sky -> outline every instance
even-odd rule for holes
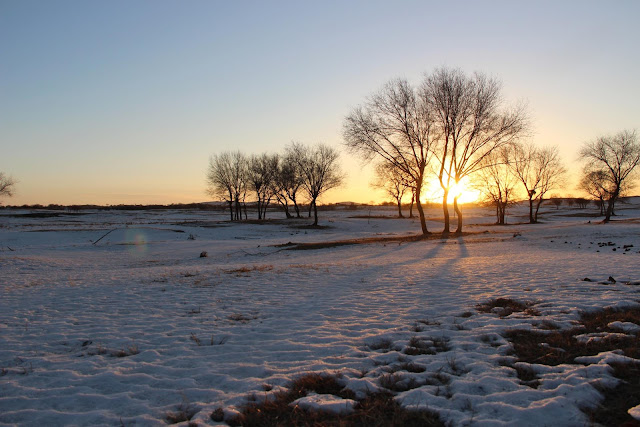
[[[372,171],[343,149],[342,127],[345,116],[390,79],[402,76],[417,85],[424,74],[442,66],[457,67],[469,73],[480,71],[501,80],[506,103],[526,102],[532,123],[534,144],[558,146],[571,175],[557,195],[574,195],[579,170],[578,153],[581,145],[595,137],[640,127],[639,1],[379,1],[176,1],[154,0],[93,2],[73,1],[0,0],[0,170],[18,180],[15,197],[0,200],[3,204],[65,204],[178,203],[207,201],[205,172],[210,154],[239,149],[245,153],[280,152],[292,141],[329,144],[343,152],[341,161],[348,178],[342,188],[326,194],[322,202],[379,200],[380,194],[371,189]]]

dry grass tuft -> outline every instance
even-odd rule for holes
[[[391,391],[396,392],[402,392],[417,388],[423,385],[423,383],[421,383],[412,377],[407,377],[400,374],[394,373],[391,373],[383,375],[379,378],[379,384],[384,388]]]
[[[383,352],[387,352],[392,350],[393,349],[394,341],[388,338],[381,338],[373,342],[364,345],[370,350],[375,351],[382,350]]]
[[[240,277],[246,277],[249,273],[256,272],[261,272],[270,271],[274,269],[273,265],[256,265],[252,266],[245,266],[238,268],[234,269],[224,270],[223,271],[228,274],[233,274]]]
[[[165,416],[166,421],[171,424],[179,423],[191,420],[196,413],[200,410],[193,405],[185,401],[184,401],[177,407],[175,412],[168,412]]]
[[[476,309],[480,312],[485,313],[495,313],[502,317],[506,317],[517,312],[521,312],[531,316],[539,316],[541,312],[531,307],[536,303],[530,302],[522,302],[509,298],[499,298],[495,299],[492,299],[486,302],[476,305]]]
[[[139,349],[138,349],[137,345],[133,344],[119,350],[115,350],[110,353],[112,357],[116,357],[120,358],[135,355],[140,353]]]
[[[404,348],[403,353],[410,355],[432,355],[436,354],[436,352],[431,344],[420,338],[413,336],[409,341],[406,347]]]

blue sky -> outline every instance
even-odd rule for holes
[[[343,117],[389,79],[403,76],[417,83],[423,74],[443,65],[488,73],[503,80],[505,97],[509,102],[527,101],[535,129],[534,141],[541,145],[558,145],[568,167],[574,171],[580,144],[599,135],[638,127],[640,122],[640,58],[638,54],[640,1],[539,1],[535,2],[489,1],[432,2],[428,1],[271,2],[173,1],[0,1],[0,170],[18,179],[17,195],[3,203],[164,203],[206,200],[204,178],[209,154],[238,148],[246,152],[279,151],[292,140],[308,143],[323,142],[340,148]],[[346,186],[325,198],[329,201],[349,200],[368,201],[377,198],[369,187],[370,172],[345,154],[342,162],[349,175]],[[564,193],[576,192],[568,185]]]

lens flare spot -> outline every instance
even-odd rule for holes
[[[137,230],[128,230],[125,234],[125,241],[128,246],[130,254],[137,256],[144,255],[147,251],[147,238],[143,231]]]

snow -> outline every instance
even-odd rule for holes
[[[640,421],[640,405],[638,405],[628,410],[628,413],[634,418],[639,421]]]
[[[634,323],[630,322],[624,322],[616,321],[608,324],[608,328],[620,330],[624,332],[629,332],[635,334],[639,333],[640,331],[640,326]]]
[[[290,406],[298,407],[304,410],[311,410],[332,413],[342,415],[353,413],[356,401],[349,399],[344,399],[333,395],[309,393],[306,397],[299,398],[292,402]]]
[[[504,365],[512,345],[502,336],[511,329],[542,329],[545,322],[565,329],[574,325],[581,311],[639,305],[639,276],[640,210],[637,203],[620,207],[621,220],[605,224],[576,215],[586,211],[564,208],[544,211],[544,224],[496,227],[491,209],[467,210],[464,224],[472,234],[460,238],[354,245],[296,252],[277,245],[370,237],[403,236],[420,232],[416,219],[352,218],[369,212],[340,210],[319,213],[322,229],[299,228],[306,220],[231,223],[218,213],[185,211],[109,211],[41,218],[11,216],[22,211],[0,211],[0,425],[163,425],[165,416],[186,402],[195,409],[194,423],[214,425],[208,415],[219,406],[230,415],[250,398],[265,399],[299,375],[310,372],[343,374],[342,382],[360,398],[381,388],[381,378],[397,365],[408,362],[425,367],[424,372],[396,372],[400,380],[420,384],[397,395],[398,402],[410,408],[430,408],[455,425],[584,425],[588,421],[579,409],[597,405],[601,398],[594,385],[616,383],[607,364],[626,357],[613,351],[576,359],[576,365],[549,366],[529,364],[541,381],[537,390],[521,384],[514,369]],[[540,317],[517,312],[503,318],[491,313],[477,313],[474,305],[498,297],[534,302]],[[336,397],[311,394],[298,402],[300,407],[346,410],[352,404]],[[422,341],[430,354],[407,355],[402,351],[413,337]],[[637,335],[637,325],[615,322],[610,327],[620,333]],[[427,209],[427,217],[437,219],[440,209]],[[393,210],[378,209],[371,215],[393,215]],[[429,221],[429,230],[440,231],[441,223]],[[633,251],[611,249],[633,244]]]

